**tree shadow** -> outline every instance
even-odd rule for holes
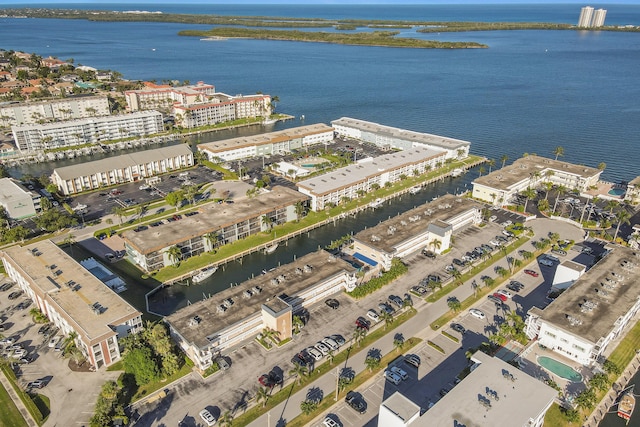
[[[314,386],[307,391],[306,396],[306,400],[312,401],[318,403],[324,398],[324,393],[319,387],[315,386]]]
[[[378,360],[381,360],[382,356],[381,350],[380,349],[372,348],[370,349],[369,349],[367,353],[367,357],[372,357]]]

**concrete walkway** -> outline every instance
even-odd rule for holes
[[[29,427],[38,427],[38,425],[29,412],[23,402],[20,398],[3,372],[0,375],[0,382],[7,392]],[[1,410],[5,410],[4,408]]]

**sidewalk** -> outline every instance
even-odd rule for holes
[[[7,392],[21,414],[25,421],[29,427],[38,427],[38,425],[31,415],[22,401],[3,372],[0,375],[0,382]]]

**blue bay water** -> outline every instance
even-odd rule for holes
[[[118,70],[128,79],[205,81],[216,85],[219,91],[231,94],[263,92],[280,97],[279,111],[306,118],[305,123],[329,122],[345,115],[412,130],[449,136],[472,141],[472,152],[498,160],[504,153],[512,160],[526,152],[549,156],[557,145],[565,148],[565,160],[595,166],[604,161],[607,165],[603,178],[613,181],[629,180],[638,175],[640,114],[637,72],[640,67],[640,33],[556,31],[507,31],[425,34],[403,29],[400,36],[453,41],[475,41],[489,45],[489,49],[443,50],[403,49],[240,39],[212,42],[177,36],[179,30],[211,26],[156,23],[109,23],[84,21],[0,18],[0,47],[55,56],[98,68]],[[420,6],[303,6],[165,5],[90,5],[91,9],[150,10],[179,13],[373,19],[566,22],[576,23],[580,5]],[[640,5],[608,5],[607,24],[640,24]],[[296,126],[299,120],[278,126]]]

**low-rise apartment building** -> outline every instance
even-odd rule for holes
[[[307,196],[286,187],[276,186],[270,191],[265,190],[255,197],[238,200],[231,204],[210,204],[201,208],[198,214],[186,217],[176,221],[171,221],[142,230],[129,230],[122,233],[128,258],[142,269],[148,272],[172,265],[184,259],[214,250],[223,245],[239,240],[268,229],[273,226],[298,219],[302,211],[295,205],[307,203]],[[181,253],[178,259],[172,256],[170,249],[175,246],[179,248]]]
[[[352,165],[341,168],[328,173],[301,181],[297,184],[299,191],[311,197],[311,209],[317,211],[325,209],[326,207],[339,204],[346,198],[353,199],[361,197],[376,188],[381,188],[387,183],[394,183],[406,177],[423,174],[428,171],[436,169],[445,159],[446,155],[445,151],[431,149],[423,147],[413,147],[405,150],[384,155],[373,158],[365,158]]]
[[[627,327],[640,309],[639,289],[640,285],[640,253],[632,249],[616,246],[589,270],[576,279],[563,293],[544,309],[535,307],[529,310],[526,322],[526,333],[531,338],[537,338],[538,343],[563,356],[583,365],[590,366],[598,362],[610,343],[624,334]]]
[[[514,196],[528,188],[534,188],[545,182],[550,182],[556,185],[561,185],[570,190],[585,191],[591,186],[596,185],[603,170],[587,166],[579,165],[533,155],[528,155],[517,160],[512,164],[475,179],[473,183],[473,197],[497,205],[509,203]]]
[[[171,335],[199,369],[204,370],[210,367],[216,356],[254,337],[267,327],[277,331],[281,340],[292,337],[292,316],[302,309],[307,308],[342,290],[352,290],[356,282],[356,269],[349,263],[322,250],[319,251],[300,257],[291,263],[279,266],[270,271],[218,293],[206,299],[183,308],[163,319],[168,323]]]
[[[446,159],[456,159],[465,158],[469,155],[470,142],[447,137],[401,129],[383,125],[377,123],[351,118],[344,117],[333,121],[331,123],[337,135],[342,137],[354,139],[374,144],[379,147],[387,149],[398,149],[405,150],[416,147],[423,147],[440,151],[446,151]]]
[[[139,90],[133,90],[125,91],[125,97],[129,111],[134,111],[163,108],[171,108],[174,103],[189,104],[204,101],[207,97],[215,94],[215,86],[200,81],[193,85],[179,86],[159,85],[149,82],[144,82],[144,88]]]
[[[2,205],[10,218],[17,219],[27,218],[35,215],[41,211],[41,203],[40,205],[41,196],[37,192],[27,189],[19,182],[11,178],[0,178],[0,205]]]
[[[155,111],[141,111],[136,113],[99,117],[95,117],[51,123],[12,126],[12,133],[17,146],[21,152],[34,152],[51,149],[87,144],[98,144],[102,142],[133,137],[142,137],[158,133],[164,130],[162,114]]]
[[[138,333],[143,327],[141,313],[129,304],[51,241],[47,240],[24,246],[15,246],[5,249],[0,254],[7,275],[20,288],[60,331],[60,335],[67,336],[74,331],[77,335],[76,344],[95,368],[107,367],[121,359],[119,340],[131,333]]]
[[[128,182],[133,182],[194,165],[193,153],[187,145],[179,144],[160,148],[126,154],[54,169],[51,180],[57,186],[60,193],[66,195],[76,194],[85,191]]]
[[[463,198],[451,195],[445,195],[435,200],[401,214],[372,227],[366,229],[353,236],[354,246],[354,257],[374,267],[379,267],[386,271],[391,267],[392,259],[406,256],[418,250],[426,248],[440,254],[449,248],[453,233],[468,225],[481,223],[482,218],[481,213],[483,205],[468,198]]]
[[[320,144],[328,144],[333,142],[333,128],[320,123],[250,136],[240,137],[200,144],[196,148],[206,155],[210,161],[232,161],[247,158],[265,156],[288,153],[296,149],[303,149],[310,146]]]
[[[238,119],[260,117],[267,117],[271,115],[271,99],[269,95],[232,96],[221,93],[216,93],[202,102],[186,104],[174,104],[172,111],[177,125],[186,128],[192,128],[214,124]]]
[[[84,95],[44,101],[32,102],[12,102],[0,105],[0,116],[4,125],[12,125],[10,126],[35,124],[56,121],[86,118],[98,116],[106,116],[110,115],[109,103],[106,96],[88,96]]]

